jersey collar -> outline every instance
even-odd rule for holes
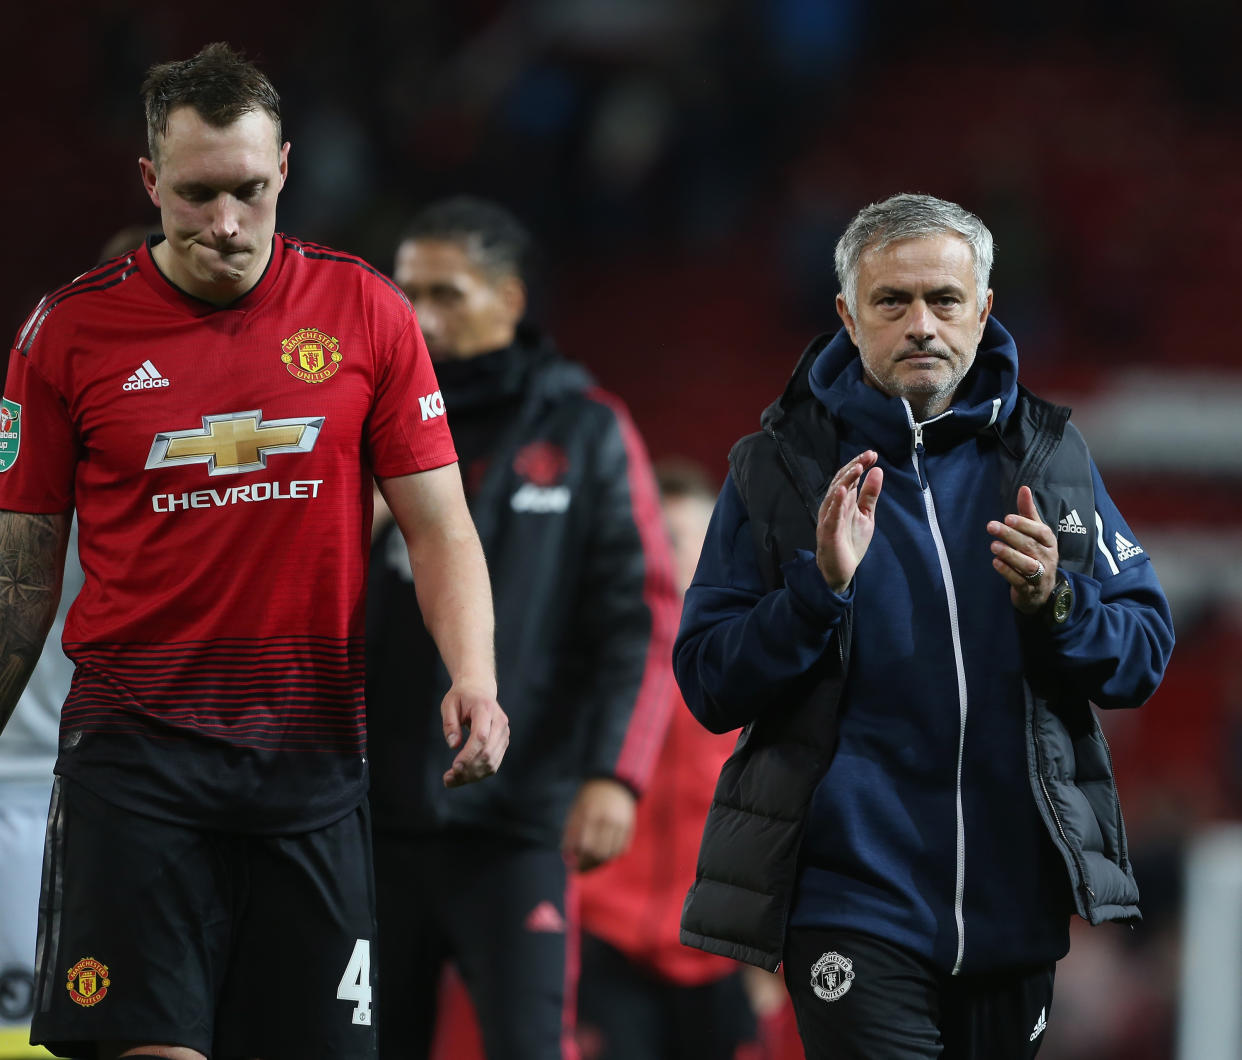
[[[159,268],[152,255],[152,248],[165,237],[161,235],[150,235],[135,256],[140,273],[157,294],[176,308],[195,316],[203,317],[222,312],[246,312],[260,304],[275,283],[283,263],[284,251],[284,238],[278,233],[273,236],[272,252],[262,275],[254,286],[227,306],[218,306],[185,292],[170,280]]]

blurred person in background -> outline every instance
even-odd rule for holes
[[[91,1058],[374,1057],[370,947],[374,925],[363,704],[364,562],[373,481],[379,480],[419,573],[418,603],[455,679],[436,716],[457,755],[442,782],[461,785],[494,773],[507,745],[507,721],[496,700],[490,591],[446,422],[419,420],[419,400],[438,388],[408,300],[361,260],[275,233],[276,202],[289,170],[277,92],[263,73],[223,42],[186,59],[152,66],[143,87],[150,155],[138,161],[145,190],[160,212],[163,237],[104,263],[42,299],[11,350],[0,420],[0,525],[7,579],[0,601],[0,728],[9,720],[55,614],[72,514],[77,513],[84,584],[67,617],[63,644],[76,669],[63,709],[41,891],[32,1039],[60,1055]]]
[[[690,709],[712,732],[745,728],[721,774],[681,926],[686,943],[773,969],[782,962],[807,1056],[838,1059],[1032,1058],[1049,1023],[1056,961],[1067,952],[1072,911],[1093,923],[1140,916],[1109,754],[1091,707],[1136,707],[1157,688],[1174,643],[1170,613],[1149,558],[1111,500],[1069,413],[1020,388],[1015,342],[991,315],[992,237],[980,219],[954,204],[925,195],[897,195],[856,214],[836,247],[841,330],[811,343],[781,397],[762,414],[763,431],[737,442],[684,610],[675,656],[676,674]]]
[[[5,730],[0,735],[0,1057],[9,1052],[8,1038],[28,1028],[34,1005],[34,966],[38,903],[45,830],[57,751],[61,707],[70,688],[74,665],[65,654],[61,643],[67,612],[85,580],[77,550],[77,519],[70,524],[60,601],[40,656]],[[137,248],[149,236],[160,232],[157,226],[126,226],[107,239],[97,258],[101,263]]]
[[[380,933],[380,1050],[389,1059],[426,1057],[435,1024],[436,987],[446,962],[454,963],[473,999],[488,1060],[572,1057],[578,930],[572,873],[599,867],[625,850],[633,828],[636,798],[648,781],[669,716],[670,654],[678,603],[649,459],[626,410],[525,319],[532,239],[512,213],[494,202],[457,196],[428,205],[416,216],[397,248],[394,277],[415,307],[442,389],[443,403],[424,403],[423,418],[451,417],[470,507],[487,557],[497,613],[497,667],[514,734],[504,773],[490,789],[445,791],[436,779],[445,769],[438,731],[417,714],[421,700],[435,701],[444,682],[434,648],[406,611],[417,583],[391,531],[378,533],[373,549],[368,604],[368,714],[372,737],[372,792]]]
[[[669,691],[675,705],[650,785],[639,804],[630,850],[581,880],[582,968],[579,995],[579,1040],[583,1060],[619,1060],[623,1058],[733,1060],[742,1044],[754,1044],[756,1026],[737,962],[681,945],[678,926],[686,890],[694,878],[698,845],[719,770],[733,749],[734,736],[708,733],[687,711],[673,685]],[[680,461],[660,461],[655,471],[674,558],[678,590],[683,593],[693,575],[718,489],[698,465]]]
[[[163,237],[162,229],[157,225],[130,225],[116,231],[104,244],[99,255],[100,263],[138,249],[151,237]]]
[[[0,1056],[6,1055],[7,1040],[21,1028],[28,1030],[34,1010],[35,959],[39,894],[45,833],[57,751],[61,707],[68,692],[74,667],[60,646],[67,612],[84,581],[77,553],[77,520],[70,524],[60,601],[43,650],[5,730],[0,735]],[[8,558],[7,544],[0,541],[0,554]]]

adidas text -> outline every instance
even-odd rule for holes
[[[568,510],[572,493],[568,486],[538,487],[530,483],[525,483],[511,496],[511,509],[516,512],[549,513],[562,513]]]
[[[170,381],[159,372],[152,362],[148,358],[137,371],[133,373],[123,385],[123,391],[136,391],[170,386]]]
[[[1082,522],[1076,509],[1063,516],[1058,525],[1058,533],[1064,533],[1084,535],[1088,533],[1086,526]]]
[[[1138,545],[1130,541],[1117,532],[1115,535],[1114,543],[1118,562],[1123,562],[1135,556],[1143,554],[1143,549]]]

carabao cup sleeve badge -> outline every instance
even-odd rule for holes
[[[21,439],[21,419],[22,409],[20,404],[6,399],[0,399],[0,472],[6,471],[16,462]]]
[[[78,961],[68,972],[66,985],[70,998],[80,1007],[91,1008],[104,1000],[111,985],[108,967],[95,959],[88,957]]]

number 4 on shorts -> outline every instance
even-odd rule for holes
[[[356,1003],[352,1016],[352,1022],[356,1025],[369,1025],[371,1021],[371,1012],[372,990],[370,984],[370,943],[368,939],[358,939],[338,986],[336,998]]]

